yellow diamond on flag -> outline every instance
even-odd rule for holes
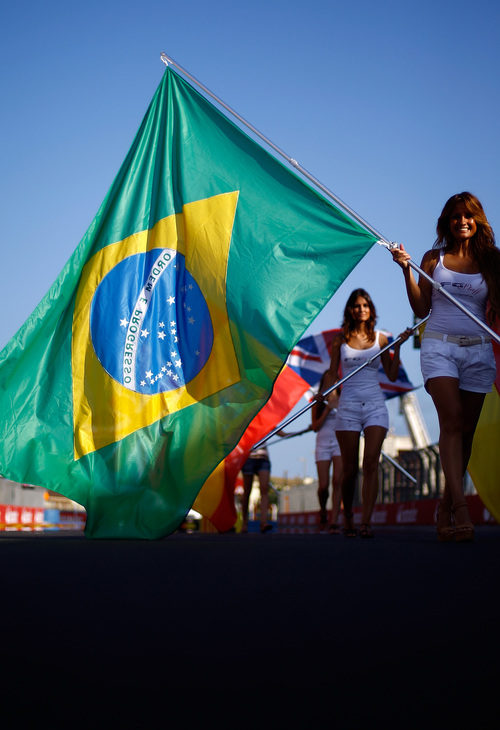
[[[184,205],[182,212],[159,220],[153,228],[132,235],[97,252],[84,267],[78,289],[73,319],[72,346],[74,455],[76,459],[113,443],[175,411],[185,408],[237,382],[240,376],[232,342],[226,306],[226,271],[238,194],[231,192]]]

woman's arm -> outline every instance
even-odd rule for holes
[[[337,408],[339,397],[337,391],[332,391],[323,402],[316,402],[312,408],[312,419],[311,417],[313,431],[317,432],[321,429],[326,419],[331,411]]]
[[[393,382],[397,379],[400,363],[400,345],[407,340],[412,333],[412,328],[408,328],[399,335],[393,349],[394,353],[392,358],[389,350],[387,350],[381,354],[381,359],[384,370],[388,378]],[[388,345],[388,338],[384,335],[380,335],[379,343],[382,348]]]
[[[328,370],[324,374],[322,387],[314,397],[316,401],[312,409],[312,427],[314,431],[318,431],[325,421],[328,414],[332,409],[337,407],[339,394],[334,390],[327,397],[325,404],[324,401],[323,393],[333,386],[338,380],[338,371],[340,360],[340,347],[342,340],[342,335],[336,335],[333,339],[330,365]],[[325,406],[321,409],[321,405]]]
[[[431,308],[432,292],[432,284],[426,279],[420,275],[418,282],[415,279],[411,268],[408,263],[411,257],[409,253],[405,250],[403,245],[398,249],[392,250],[393,260],[402,268],[405,280],[405,284],[409,302],[414,314],[421,318],[426,317]],[[423,256],[420,268],[426,273],[431,276],[436,264],[436,256],[434,251],[427,251]]]
[[[317,402],[312,406],[311,417],[312,415],[311,422],[313,432],[318,432],[322,427],[331,409],[329,407],[327,403],[321,403]]]
[[[330,365],[328,370],[325,375],[322,391],[325,391],[336,383],[338,379],[338,374],[340,362],[340,347],[344,337],[340,334],[333,336]]]

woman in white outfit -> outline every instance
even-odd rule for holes
[[[339,445],[335,434],[337,409],[339,398],[338,391],[333,391],[323,402],[317,401],[312,408],[312,429],[316,433],[315,458],[318,476],[318,497],[320,508],[320,532],[327,531],[331,534],[340,534],[340,529],[338,523],[341,501],[341,490],[342,460]],[[327,504],[329,495],[330,473],[332,467],[332,475],[331,479],[332,489],[331,505],[332,505],[330,522],[328,526]],[[319,392],[322,388],[326,372],[322,377],[319,386]]]
[[[412,330],[408,329],[400,335],[400,340],[395,344],[392,358],[389,349],[345,382],[342,388],[337,412],[336,433],[341,452],[343,472],[342,487],[342,497],[344,509],[344,534],[348,537],[356,536],[353,520],[352,507],[358,472],[360,435],[364,432],[364,448],[362,468],[362,514],[360,537],[374,537],[370,524],[373,510],[378,494],[378,466],[382,445],[388,429],[388,413],[377,372],[381,361],[388,378],[392,381],[396,380],[400,363],[399,356],[400,344],[408,339]],[[387,336],[375,330],[376,312],[370,296],[364,289],[356,289],[351,294],[345,306],[342,332],[335,336],[332,345],[331,361],[324,389],[331,387],[339,378],[339,366],[344,377],[374,356],[388,344]]]
[[[439,540],[472,541],[474,532],[463,491],[463,479],[471,453],[473,438],[486,393],[490,392],[496,375],[495,363],[491,341],[483,328],[432,287],[431,283],[421,275],[417,283],[408,262],[410,256],[402,246],[393,252],[393,258],[402,267],[410,305],[418,317],[424,317],[431,311],[424,333],[421,349],[421,365],[425,386],[432,398],[437,411],[440,428],[439,442],[441,462],[445,478],[444,494],[438,508],[437,531]],[[492,323],[500,313],[500,251],[496,248],[494,234],[479,200],[470,193],[464,192],[453,196],[446,202],[437,224],[437,238],[433,248],[424,254],[420,268],[438,282],[482,321]]]

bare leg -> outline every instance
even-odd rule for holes
[[[353,502],[359,465],[359,447],[360,433],[355,431],[337,431],[336,435],[340,447],[341,453],[343,473],[341,490],[344,509],[344,521],[346,530],[352,530],[353,526],[352,506]]]
[[[383,442],[388,430],[381,426],[369,426],[364,431],[365,443],[364,447],[363,464],[362,505],[362,524],[369,525],[371,521],[372,514],[378,493],[378,468],[380,455]]]
[[[338,524],[340,510],[342,498],[341,486],[342,482],[342,456],[334,456],[332,459],[333,464],[332,485],[332,501],[331,522],[332,526]]]
[[[326,460],[316,461],[318,477],[318,488],[317,492],[320,508],[320,529],[322,526],[326,527],[327,519],[327,508],[328,494],[329,480],[330,462]]]
[[[463,468],[463,477],[465,474],[470,458],[475,431],[481,412],[484,401],[485,394],[461,390],[459,392],[461,397],[463,418],[462,450]]]
[[[258,474],[260,485],[261,502],[260,507],[260,522],[261,532],[268,524],[269,493],[269,486],[270,472],[267,470],[260,470]]]
[[[445,477],[445,488],[448,492],[449,498],[453,504],[464,501],[462,481],[464,472],[462,449],[462,406],[457,379],[449,377],[438,377],[430,379],[427,383],[427,388],[433,400],[437,412],[440,429],[439,445],[441,463]]]
[[[430,379],[427,384],[427,388],[434,402],[438,416],[440,428],[439,446],[441,462],[445,478],[445,493],[443,501],[452,503],[456,510],[455,519],[457,526],[469,524],[470,520],[467,508],[464,507],[465,499],[463,491],[463,479],[470,456],[474,433],[484,400],[484,394],[473,393],[468,391],[461,391],[458,386],[458,380],[450,377],[440,377]]]
[[[242,527],[241,532],[248,532],[248,513],[249,499],[252,487],[254,474],[243,474],[243,492],[241,504],[242,508]]]

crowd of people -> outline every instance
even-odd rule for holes
[[[419,320],[428,316],[420,349],[422,377],[436,409],[439,425],[439,449],[445,484],[437,515],[437,538],[442,541],[471,542],[475,535],[463,489],[463,480],[471,453],[473,439],[485,396],[492,388],[497,373],[491,338],[483,325],[492,326],[500,312],[500,250],[496,247],[494,234],[479,199],[467,191],[452,196],[446,203],[437,222],[437,237],[433,247],[423,255],[418,281],[413,274],[410,255],[402,244],[392,249],[393,259],[402,270],[409,304]],[[323,374],[311,412],[312,428],[317,433],[315,456],[318,475],[319,522],[321,531],[353,537],[373,538],[371,520],[378,493],[378,463],[389,424],[388,413],[378,376],[380,363],[390,381],[397,380],[400,348],[413,331],[409,328],[398,336],[390,354],[386,335],[375,328],[377,317],[374,303],[366,290],[358,288],[351,293],[345,306],[341,330],[332,340],[330,367]],[[270,465],[267,450],[258,466],[251,458],[243,469],[246,491],[255,472],[261,479],[262,504],[266,505]],[[358,531],[354,524],[353,501],[358,478],[360,439],[364,435],[361,492],[361,523]],[[328,505],[331,472],[331,508],[328,520]],[[268,522],[263,518],[261,531],[269,530]],[[343,530],[338,522],[342,506],[343,510]],[[342,373],[342,386],[334,390]],[[449,292],[455,301],[444,295],[443,291]],[[459,301],[469,315],[455,304]]]

